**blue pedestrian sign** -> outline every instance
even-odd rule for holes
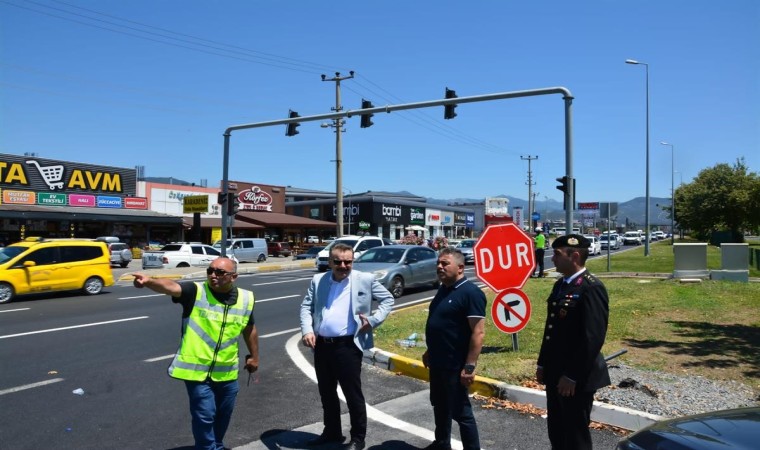
[[[536,212],[532,213],[532,220],[536,221],[539,220],[540,220],[540,213]]]

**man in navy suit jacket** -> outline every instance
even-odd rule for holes
[[[350,440],[343,448],[349,450],[360,450],[364,448],[367,423],[365,400],[361,388],[360,372],[364,351],[373,347],[372,330],[383,322],[392,308],[394,301],[392,294],[379,283],[372,274],[352,271],[353,247],[339,243],[332,247],[329,260],[330,272],[315,275],[301,305],[300,319],[303,344],[314,349],[315,368],[323,410],[324,429],[321,435],[307,444],[318,445],[343,441],[340,413],[340,404],[336,389],[339,383],[346,398],[351,423]],[[370,316],[372,299],[379,301],[378,309]]]

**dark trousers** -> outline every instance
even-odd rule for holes
[[[479,435],[476,423],[468,396],[468,389],[460,383],[460,370],[450,370],[430,369],[430,400],[433,407],[435,426],[435,441],[450,446],[451,436],[451,421],[455,420],[459,425],[461,438],[464,450],[475,450],[480,449]]]
[[[340,401],[336,390],[339,383],[347,403],[351,425],[350,433],[351,439],[364,441],[367,427],[367,418],[365,401],[361,387],[361,368],[363,353],[356,345],[351,337],[334,339],[333,343],[318,336],[315,348],[315,368],[323,410],[324,429],[323,434],[331,436],[342,436]]]
[[[537,248],[535,251],[535,257],[537,266],[539,270],[538,275],[540,277],[544,276],[544,265],[545,249],[542,248],[540,249]]]
[[[548,434],[553,450],[592,450],[592,442],[589,428],[591,409],[592,409],[594,392],[577,392],[571,397],[563,397],[558,394],[555,383],[551,385],[547,382],[546,391],[548,417],[547,418]]]

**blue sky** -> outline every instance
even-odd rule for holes
[[[626,201],[645,194],[645,67],[625,64],[627,58],[649,63],[651,197],[669,197],[671,180],[671,151],[661,140],[675,145],[675,183],[690,181],[702,169],[744,157],[752,172],[760,171],[760,4],[757,0],[715,1],[458,1],[228,1],[224,2],[180,1],[0,0],[0,153],[36,152],[41,157],[123,167],[146,166],[146,176],[170,176],[217,186],[222,176],[223,132],[228,126],[281,119],[292,109],[303,116],[327,113],[335,106],[335,83],[321,81],[320,74],[357,72],[355,78],[341,82],[343,108],[358,109],[364,97],[376,106],[441,99],[447,86],[463,96],[562,86],[573,92],[574,167],[578,201]],[[455,120],[443,120],[443,107],[374,115],[374,126],[361,130],[358,117],[348,120],[343,138],[343,184],[348,194],[374,190],[404,190],[433,198],[476,198],[504,194],[526,199],[528,164],[520,156],[538,156],[531,167],[538,197],[562,200],[555,181],[565,170],[563,100],[557,95],[460,105]],[[230,179],[335,191],[335,133],[313,121],[301,125],[297,137],[285,137],[284,126],[234,132],[231,139]]]

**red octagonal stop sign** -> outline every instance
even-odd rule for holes
[[[513,223],[488,226],[474,247],[476,276],[493,290],[499,292],[511,288],[520,289],[534,271],[535,265],[535,255],[533,247],[533,239]]]

